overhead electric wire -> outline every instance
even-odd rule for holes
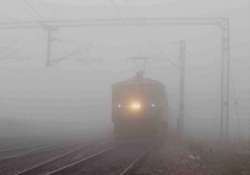
[[[109,0],[109,1],[113,6],[117,14],[119,19],[123,20],[123,15],[122,17],[121,11],[117,4],[114,0]]]
[[[31,14],[38,24],[42,26],[43,27],[48,27],[47,24],[43,23],[42,20],[43,18],[40,14],[33,6],[28,0],[23,0],[23,1],[26,5],[33,13],[34,14]]]
[[[157,47],[161,55],[162,53],[163,57],[164,55],[167,56],[163,58],[165,59],[173,66],[179,70],[180,68],[180,66],[169,58],[166,54],[165,51],[164,51],[159,47]]]
[[[33,12],[34,13],[41,19],[43,18],[40,14],[33,6],[28,0],[23,0],[24,2]]]

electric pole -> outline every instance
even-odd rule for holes
[[[184,132],[184,124],[185,106],[185,72],[186,64],[185,66],[186,52],[186,42],[182,40],[181,42],[180,40],[180,49],[179,58],[180,66],[179,64],[180,70],[180,79],[179,86],[180,84],[179,91],[180,89],[179,96],[179,110],[178,125],[178,130],[181,136],[183,136]]]
[[[51,29],[48,29],[47,32],[47,45],[46,60],[46,66],[49,67],[50,66],[51,52],[51,44],[52,40],[51,36],[52,34],[50,33],[52,33]]]
[[[51,64],[51,59],[52,47],[52,43],[57,39],[53,38],[53,32],[57,30],[57,28],[55,27],[48,26],[44,28],[46,30],[47,34],[47,42],[46,57],[46,65],[48,68]]]
[[[229,19],[225,18],[220,24],[220,26],[222,34],[222,38],[221,39],[222,45],[221,50],[222,48],[221,54],[222,52],[221,58],[222,56],[221,63],[221,112],[220,131],[220,135],[221,139],[225,141],[229,139],[229,135],[230,109],[230,55],[231,52],[230,47],[230,28]]]

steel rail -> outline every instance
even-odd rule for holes
[[[153,149],[149,149],[151,150],[145,152],[139,156],[126,167],[119,175],[128,175],[133,174],[136,170],[146,159],[149,154],[150,153],[151,153]]]
[[[1,159],[0,160],[0,161],[4,161],[18,159],[18,158],[26,156],[31,154],[34,153],[45,150],[50,150],[48,149],[52,148],[56,146],[40,146],[40,147],[32,149],[29,151],[22,153],[18,153],[20,154],[13,155],[6,157],[5,157]]]
[[[69,170],[76,169],[74,168],[81,165],[81,164],[94,159],[99,158],[97,157],[101,156],[106,153],[114,149],[114,147],[110,147],[112,148],[108,148],[101,151],[93,154],[89,156],[85,157],[84,158],[80,160],[67,165],[58,169],[48,172],[46,175],[60,175],[61,173],[68,172],[72,172]]]
[[[20,150],[29,149],[31,149],[29,148],[33,149],[44,145],[41,144],[36,144],[38,145],[28,146],[29,145],[23,146],[5,146],[8,148],[4,148],[0,149],[0,155],[2,153],[16,151]]]
[[[60,160],[61,159],[65,158],[65,157],[77,152],[78,151],[79,151],[85,147],[88,147],[86,146],[82,146],[77,148],[73,150],[72,150],[60,155],[56,156],[53,157],[49,159],[35,165],[22,171],[17,173],[16,175],[22,175],[29,174],[37,170],[38,169],[43,167]]]
[[[70,156],[72,156],[69,158],[74,158],[72,157],[77,156],[76,154],[80,151],[86,148],[90,147],[95,143],[88,143],[90,144],[78,145],[79,144],[74,145],[75,149],[71,150],[59,155],[54,156],[48,159],[33,166],[29,168],[23,170],[17,173],[16,175],[21,175],[38,174],[40,173],[41,175],[41,171],[44,171],[48,172],[48,170],[46,171],[46,166],[49,166],[53,164],[54,163],[61,163],[58,161],[62,161],[64,160]],[[59,168],[55,168],[53,169],[57,169]],[[71,162],[73,162],[72,160]],[[44,167],[45,169],[43,169]]]
[[[0,150],[0,154],[8,152],[10,152],[26,149],[22,147],[18,147],[20,148],[9,148]]]

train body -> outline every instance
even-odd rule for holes
[[[166,134],[167,126],[167,99],[164,85],[158,81],[150,79],[144,78],[142,73],[138,73],[135,77],[129,80],[124,81],[113,84],[112,89],[112,119],[114,126],[114,134],[116,138],[151,138],[160,137]]]

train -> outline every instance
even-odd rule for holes
[[[115,83],[112,86],[112,113],[113,131],[115,138],[120,139],[145,138],[161,138],[167,135],[167,124],[168,126],[167,117],[167,97],[165,88],[164,84],[159,81],[147,78],[145,78],[143,72],[137,72],[135,76],[127,80]]]

